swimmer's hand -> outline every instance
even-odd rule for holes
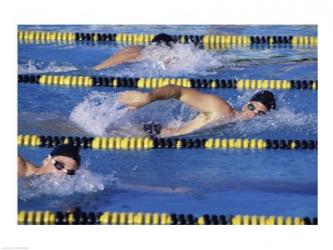
[[[89,69],[98,71],[104,68],[100,65],[97,65]]]
[[[119,94],[119,99],[120,103],[127,106],[132,109],[137,109],[142,107],[151,102],[151,99],[149,93],[145,93],[138,91],[126,91]]]

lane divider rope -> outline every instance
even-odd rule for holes
[[[18,40],[18,45],[51,45],[55,44],[60,46],[64,46],[68,45],[72,46],[74,45],[77,47],[96,46],[110,48],[113,42],[105,41],[64,41],[58,40],[54,41],[38,40]],[[312,49],[317,48],[317,45],[305,44],[251,44],[246,47],[252,50],[275,49],[273,50],[280,49],[307,49],[311,48]],[[200,49],[204,48],[208,50],[224,50],[244,48],[245,45],[239,44],[208,44],[204,47],[203,44],[195,44],[196,48]],[[128,43],[122,42],[121,44],[122,46],[141,45],[148,45],[148,43],[138,44],[140,43]]]
[[[256,149],[260,150],[269,149],[310,149],[312,150],[317,149],[317,140],[290,140],[278,139],[280,140],[265,139],[217,138],[203,138],[199,139],[185,138],[160,138],[138,137],[86,137],[45,136],[31,135],[18,135],[17,140],[18,146],[45,147],[49,148],[54,147],[60,144],[72,144],[83,149],[110,150],[144,150],[170,148],[175,149],[184,149],[188,148],[197,149]]]
[[[242,89],[265,89],[288,90],[292,89],[303,90],[307,89],[310,90],[317,90],[319,84],[314,80],[271,80],[239,79],[204,79],[182,78],[127,78],[104,76],[80,76],[62,75],[18,74],[18,83],[28,83],[44,85],[69,86],[74,87],[95,87],[99,86],[104,87],[111,87],[144,88],[153,89],[169,85],[173,85],[192,88],[207,88],[214,89],[219,88]]]
[[[95,224],[104,225],[318,225],[317,218],[301,217],[268,216],[232,215],[227,216],[223,215],[209,215],[207,214],[197,217],[192,214],[147,213],[139,212],[83,212],[78,208],[73,211],[62,212],[40,211],[26,211],[22,210],[18,212],[17,219],[17,223],[20,225],[91,225]]]
[[[287,44],[296,45],[317,46],[318,42],[317,36],[259,36],[237,35],[173,35],[176,41],[183,43],[193,43],[197,45],[203,45],[204,48],[211,49],[218,49],[222,47],[220,46],[233,44],[235,45],[246,46],[254,44]],[[66,41],[70,42],[81,41],[108,42],[114,42],[138,45],[147,44],[154,38],[154,34],[145,34],[103,33],[66,32],[44,31],[18,30],[18,41],[28,41],[32,43],[40,41],[49,42],[62,42]]]

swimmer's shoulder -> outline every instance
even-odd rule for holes
[[[18,176],[23,177],[21,176],[26,176],[27,168],[27,166],[25,161],[19,154],[17,158],[18,170]]]
[[[228,122],[234,120],[237,116],[237,112],[232,108],[228,105],[229,106],[226,106],[222,109],[218,109],[214,111],[216,112],[212,112],[206,115],[208,115],[209,122],[223,121]]]
[[[126,48],[132,51],[139,52],[141,52],[145,47],[146,46],[138,45],[133,45],[129,47]]]
[[[135,54],[139,55],[144,48],[144,46],[137,45],[133,45],[133,46],[126,47],[120,50],[120,53],[131,54]]]
[[[18,176],[23,177],[25,177],[30,176],[36,174],[36,173],[38,169],[35,165],[29,162],[24,159],[19,155],[18,156]]]

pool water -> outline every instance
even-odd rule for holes
[[[26,210],[64,210],[75,207],[88,211],[115,211],[189,213],[200,215],[207,213],[224,214],[249,214],[317,217],[317,150],[245,150],[169,149],[138,151],[108,151],[83,149],[81,153],[82,167],[76,176],[49,176],[18,178],[18,208]],[[97,72],[90,68],[118,50],[123,45],[112,43],[102,45],[77,43],[73,44],[18,44],[18,74],[108,75],[118,77],[183,77],[225,79],[276,79],[317,80],[317,48],[286,47],[242,47],[219,50],[198,49],[189,44],[177,45],[173,52],[178,58],[169,66],[164,68],[153,58],[166,52],[158,51],[147,55],[147,60],[134,63],[128,63]],[[143,136],[139,124],[151,121],[157,122],[165,126],[180,126],[196,116],[196,112],[175,100],[159,101],[131,113],[117,101],[118,93],[128,89],[103,87],[87,88],[31,85],[18,83],[18,134],[28,134],[69,136]],[[277,98],[277,109],[265,116],[224,128],[220,127],[201,130],[185,137],[206,137],[289,139],[307,139],[317,140],[317,92],[310,90],[272,90]],[[209,34],[264,35],[317,35],[317,26],[186,26],[18,26],[20,30],[41,30],[116,33],[159,33],[204,35]],[[239,109],[256,91],[228,89],[199,90],[220,96]],[[18,147],[19,154],[38,165],[51,150],[43,148]]]

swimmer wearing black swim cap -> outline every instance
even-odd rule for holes
[[[151,40],[150,44],[157,45],[162,45],[170,47],[172,47],[177,41],[174,37],[164,33],[162,33],[157,35]]]
[[[225,100],[221,97],[215,95],[199,92],[198,90],[172,85],[171,85],[156,89],[148,93],[137,91],[127,91],[120,93],[119,100],[122,104],[126,105],[132,109],[137,109],[155,101],[171,99],[177,99],[187,105],[188,105],[194,110],[200,113],[186,125],[179,128],[164,128],[160,129],[160,136],[165,137],[182,135],[190,133],[199,129],[206,125],[221,121],[227,123],[254,118],[254,117],[264,115],[268,112],[276,108],[276,101],[273,93],[267,90],[259,91],[242,107],[241,111],[237,111]]]
[[[142,60],[141,53],[145,46],[130,46],[120,50],[116,53],[108,58],[92,68],[95,70],[100,70],[108,68],[124,63],[130,62],[134,62]],[[176,38],[170,35],[164,33],[160,33],[153,38],[149,44],[149,45],[162,46],[166,46],[170,48],[177,42]]]
[[[53,149],[48,156],[43,161],[41,166],[39,167],[30,162],[25,160],[20,156],[18,156],[18,175],[23,176],[40,175],[52,173],[53,174],[61,174],[74,175],[79,168],[80,164],[80,150],[78,147],[68,144],[60,144]]]

